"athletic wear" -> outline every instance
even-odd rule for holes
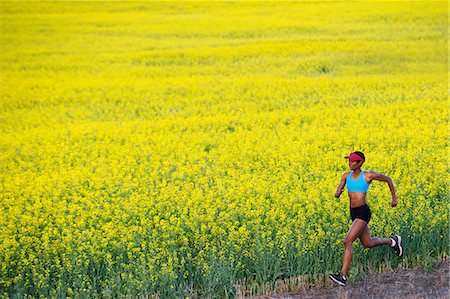
[[[403,249],[401,245],[401,237],[398,235],[396,235],[391,238],[394,242],[394,245],[390,247],[395,251],[395,252],[397,256],[401,257],[403,253]]]
[[[366,182],[364,178],[364,171],[361,171],[359,178],[355,180],[353,178],[352,180],[353,170],[348,176],[346,180],[346,183],[348,192],[362,192],[366,193],[367,192],[369,187],[369,183]]]
[[[346,286],[347,279],[343,274],[338,272],[338,273],[329,275],[330,279],[331,279],[338,284],[342,286]]]
[[[363,155],[361,156],[356,153],[357,152],[353,152],[351,153],[347,156],[344,158],[347,158],[352,161],[363,161],[363,162],[365,161],[365,157],[362,157],[363,156],[364,156],[361,152],[361,155]]]
[[[371,218],[371,212],[370,207],[366,204],[364,205],[359,207],[353,208],[350,207],[350,213],[352,221],[354,221],[356,218],[361,219],[368,223],[370,223],[369,222]]]

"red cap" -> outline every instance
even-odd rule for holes
[[[347,156],[344,158],[347,158],[352,161],[363,161],[364,163],[365,159],[364,158],[357,154],[353,152],[351,153]]]

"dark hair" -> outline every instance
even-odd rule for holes
[[[365,160],[365,156],[362,152],[358,151],[355,151],[354,153],[361,157],[363,160],[364,162]]]

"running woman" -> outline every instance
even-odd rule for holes
[[[347,156],[350,171],[343,174],[339,185],[335,194],[336,199],[340,197],[344,190],[344,186],[347,185],[348,193],[350,200],[350,212],[352,224],[344,240],[344,256],[343,265],[340,273],[330,275],[330,278],[339,285],[345,286],[347,281],[346,275],[352,258],[352,244],[358,237],[365,248],[369,248],[384,245],[390,246],[395,252],[397,256],[401,256],[403,252],[401,244],[401,237],[396,235],[389,239],[383,238],[371,237],[368,226],[371,216],[371,212],[366,200],[366,196],[370,183],[374,180],[386,182],[389,186],[392,197],[390,207],[395,207],[398,203],[396,196],[395,189],[391,178],[373,171],[364,171],[360,168],[365,161],[365,157],[362,152],[356,151]]]

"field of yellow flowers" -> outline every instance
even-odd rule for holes
[[[404,237],[405,255],[400,260],[387,248],[365,249],[358,243],[349,275],[352,280],[366,270],[400,266],[426,267],[449,251],[448,199],[447,2],[103,2],[0,2],[1,89],[0,96],[0,297],[20,298],[213,297],[236,297],[238,284],[255,288],[294,276],[316,277],[340,269],[343,251],[342,241],[350,225],[347,194],[336,200],[333,195],[347,165],[344,156],[355,149],[364,151],[367,158],[364,168],[391,176],[397,189],[399,207],[389,209],[390,193],[386,183],[373,182],[367,199],[374,215],[370,224],[372,235],[387,237],[396,232]]]

